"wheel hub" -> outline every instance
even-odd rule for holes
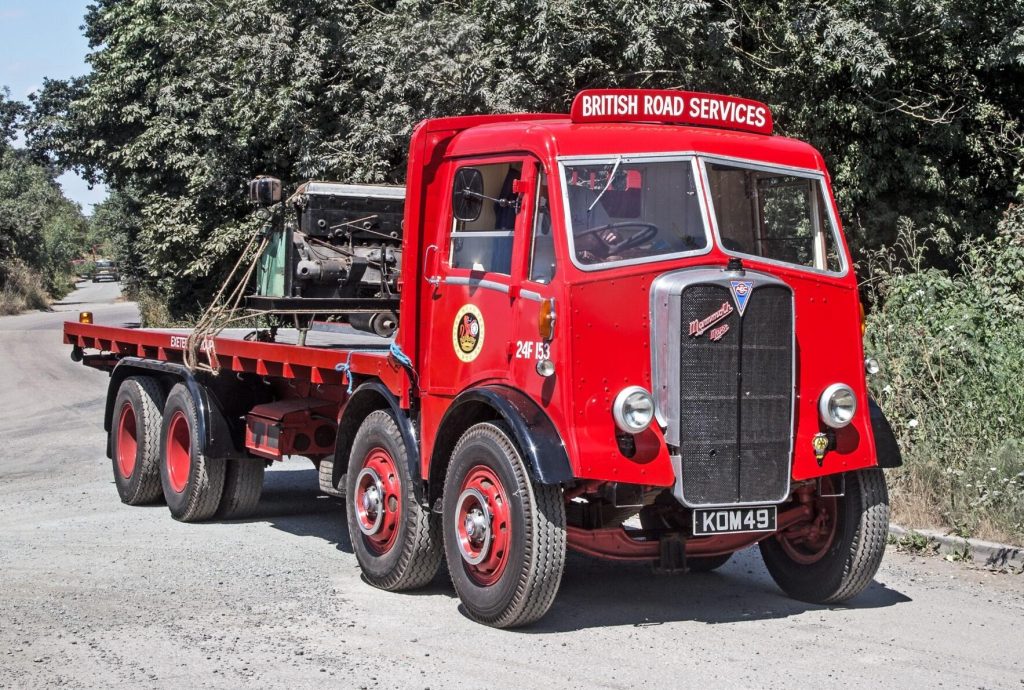
[[[354,510],[356,523],[368,547],[379,556],[390,550],[397,541],[402,515],[402,485],[395,462],[390,453],[382,447],[374,447],[367,453],[361,470],[356,477],[355,489],[351,498],[351,505]]]
[[[468,575],[480,586],[491,586],[500,579],[509,560],[511,540],[511,512],[506,492],[499,477],[493,469],[484,465],[477,465],[469,470],[460,484],[453,519],[454,523],[448,529],[454,528],[458,550]]]
[[[357,478],[357,503],[358,525],[361,532],[368,536],[373,536],[379,532],[383,523],[384,512],[383,507],[383,499],[384,491],[380,477],[374,469],[367,467],[360,472]]]
[[[487,505],[487,500],[481,492],[473,487],[465,490],[460,494],[456,509],[456,521],[463,515],[460,538],[458,543],[461,555],[466,562],[471,565],[478,565],[487,558],[491,541],[491,515]]]

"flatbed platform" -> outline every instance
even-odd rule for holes
[[[200,361],[216,370],[306,381],[314,384],[347,385],[348,379],[339,365],[356,375],[376,376],[404,400],[408,393],[409,376],[405,369],[389,352],[394,339],[360,333],[345,327],[328,331],[309,330],[304,346],[298,344],[299,332],[295,329],[278,329],[274,342],[247,340],[246,336],[254,333],[253,329],[227,329],[206,341],[200,351]],[[130,357],[183,364],[184,353],[191,330],[178,328],[156,329],[90,324],[69,321],[64,323],[64,342],[77,348],[81,353],[90,350],[100,353],[86,357],[86,365],[111,371],[120,359]]]

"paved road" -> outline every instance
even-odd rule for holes
[[[117,287],[87,285],[51,312],[0,318],[0,438],[5,452],[0,458],[0,687],[245,686],[412,688],[589,687],[851,687],[917,687],[1024,688],[1024,576],[996,575],[890,551],[874,584],[848,607],[828,608],[797,603],[779,594],[754,551],[741,554],[715,575],[676,577],[654,576],[647,567],[610,564],[571,555],[560,594],[550,614],[533,629],[500,632],[474,624],[462,615],[452,587],[442,575],[423,592],[403,595],[380,592],[362,582],[343,527],[341,501],[317,495],[315,474],[307,462],[289,462],[269,472],[259,515],[243,522],[188,525],[173,522],[164,507],[130,508],[118,503],[100,424],[107,377],[71,362],[59,336],[60,321],[82,308],[92,309],[99,324],[137,319],[133,305],[112,303]]]

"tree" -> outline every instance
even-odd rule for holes
[[[893,240],[899,218],[960,237],[992,235],[1000,214],[1019,194],[1024,136],[1020,120],[1024,97],[1024,36],[1018,28],[1024,0],[1001,0],[982,7],[966,0],[827,3],[804,0],[684,0],[667,4],[627,0],[476,0],[367,2],[363,0],[96,0],[86,18],[92,72],[79,80],[47,81],[35,101],[27,136],[36,155],[109,184],[137,208],[139,262],[128,268],[141,288],[162,294],[177,314],[198,311],[250,228],[243,192],[246,180],[258,173],[274,174],[290,185],[310,176],[363,181],[401,181],[409,135],[416,121],[428,116],[474,112],[565,111],[573,94],[585,86],[676,87],[734,93],[766,100],[775,112],[778,132],[814,142],[829,163],[844,219],[858,249]]]
[[[29,112],[28,106],[9,99],[9,91],[4,87],[0,92],[0,287],[6,285],[8,276],[16,265],[40,274],[48,290],[53,294],[64,293],[70,286],[67,276],[71,260],[79,254],[84,239],[85,221],[78,206],[65,198],[54,178],[54,170],[33,161],[27,150],[15,148],[12,144],[22,120]]]

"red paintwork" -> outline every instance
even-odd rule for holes
[[[246,417],[246,446],[253,454],[272,460],[282,460],[284,456],[295,454],[317,459],[333,455],[337,423],[333,421],[337,410],[337,403],[309,397],[291,397],[253,407]],[[322,445],[317,441],[317,431],[324,427],[324,440],[329,441]]]
[[[119,417],[117,427],[118,440],[117,445],[118,450],[117,463],[122,476],[127,479],[131,477],[135,469],[137,450],[137,434],[136,419],[133,407],[127,401],[122,407]]]
[[[171,419],[168,429],[165,454],[169,481],[174,492],[179,493],[183,492],[187,484],[190,472],[191,460],[190,432],[188,420],[183,412],[177,410]]]
[[[822,156],[808,144],[788,138],[719,128],[628,122],[575,122],[567,115],[516,115],[446,117],[420,123],[414,130],[409,151],[398,345],[410,356],[419,378],[415,389],[407,372],[385,353],[353,353],[350,367],[358,376],[379,378],[400,400],[404,409],[418,410],[423,478],[428,476],[440,421],[457,394],[482,383],[500,383],[522,390],[546,412],[563,440],[576,479],[625,482],[657,487],[671,486],[673,473],[660,429],[653,428],[638,437],[635,457],[625,458],[618,449],[609,405],[624,385],[651,386],[648,302],[651,283],[658,275],[685,267],[722,267],[730,258],[716,243],[704,255],[584,272],[570,261],[558,169],[559,156],[607,156],[652,153],[694,153],[818,171],[825,174],[827,201],[838,218]],[[856,277],[852,270],[839,277],[744,257],[746,268],[775,275],[794,289],[797,353],[796,401],[793,480],[803,480],[876,465],[876,457],[868,412]],[[474,272],[449,266],[452,178],[459,165],[500,160],[522,163],[523,207],[534,209],[539,175],[548,177],[557,273],[548,285],[528,279],[533,212],[517,214],[511,276]],[[342,412],[345,382],[334,367],[348,358],[346,351],[213,338],[216,360],[226,371],[251,372],[268,377],[280,397],[315,397],[333,401]],[[70,323],[65,325],[65,342],[83,348],[170,361],[181,361],[181,347],[169,342],[173,334]],[[851,385],[861,402],[852,424],[836,433],[837,444],[819,467],[810,442],[823,429],[816,406],[823,388],[837,380]],[[557,373],[548,379],[537,375],[535,359],[517,357],[516,341],[541,341],[536,323],[541,303],[523,296],[524,290],[555,301],[557,316],[549,353]],[[458,309],[470,303],[482,313],[486,334],[478,357],[470,363],[457,359],[451,338]],[[467,282],[484,279],[498,288],[448,283],[445,279]],[[844,239],[838,251],[853,265]]]
[[[500,479],[492,469],[479,464],[468,472],[459,489],[459,498],[468,490],[477,490],[485,499],[487,505],[481,505],[477,497],[471,494],[461,504],[455,518],[456,535],[462,551],[475,561],[481,559],[477,564],[463,562],[467,573],[482,588],[497,583],[505,569],[510,557],[510,544],[512,540],[512,525],[509,499]],[[472,540],[466,528],[465,519],[474,510],[489,511],[491,515],[491,536],[489,544]]]
[[[350,354],[346,349],[306,347],[288,344],[259,342],[223,337],[210,338],[221,369],[228,372],[252,373],[279,380],[342,386],[343,375],[334,369],[337,364],[349,361],[353,372],[361,376],[380,380],[397,396],[408,403],[409,387],[408,373],[387,353],[357,351]],[[182,362],[186,336],[180,332],[152,329],[137,329],[68,322],[64,324],[64,342],[85,349],[95,349],[121,356],[140,357],[159,361]],[[200,359],[208,361],[204,353]]]
[[[619,527],[590,530],[570,526],[566,528],[568,547],[578,552],[597,557],[612,560],[633,561],[637,560],[644,561],[655,560],[660,557],[660,545],[658,539],[635,539],[629,530]],[[685,541],[685,552],[688,557],[724,555],[746,548],[775,533],[753,533],[728,534],[716,536],[691,538]],[[778,514],[777,529],[782,530],[806,520],[811,516],[811,509],[803,504]]]

